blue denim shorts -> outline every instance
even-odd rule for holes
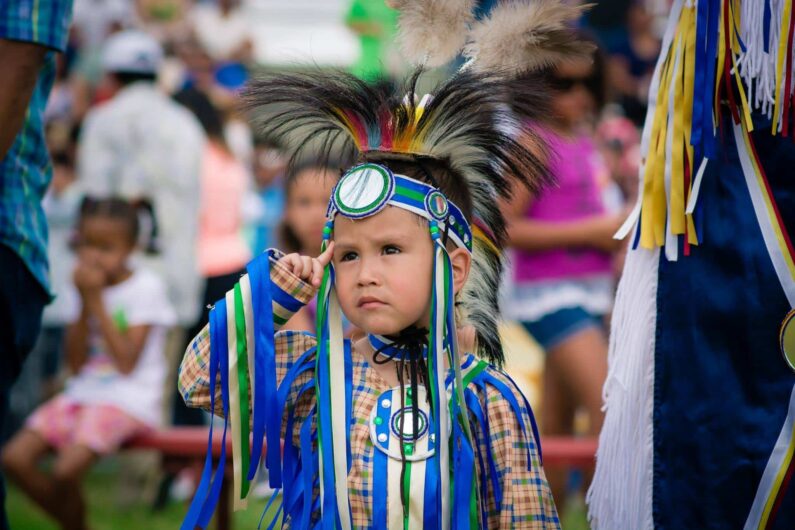
[[[548,351],[584,329],[591,327],[602,328],[602,321],[600,317],[591,313],[579,306],[560,309],[546,315],[535,321],[523,321],[522,325],[544,349]]]

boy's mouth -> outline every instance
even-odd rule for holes
[[[357,306],[363,309],[375,309],[386,305],[383,301],[375,297],[369,296],[362,296],[358,301]]]

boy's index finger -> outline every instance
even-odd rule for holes
[[[334,242],[330,241],[325,251],[323,252],[316,258],[320,264],[324,267],[331,261],[333,254]]]

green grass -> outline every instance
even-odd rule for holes
[[[115,458],[109,458],[93,469],[87,477],[84,489],[89,512],[89,529],[94,530],[174,530],[178,529],[187,510],[187,503],[170,502],[164,509],[153,512],[150,503],[142,498],[130,499],[122,499],[120,494],[121,468]],[[8,484],[8,493],[6,507],[12,530],[58,530],[57,526],[16,488],[12,484]],[[267,499],[251,502],[248,510],[234,513],[232,527],[238,530],[251,530],[256,529]],[[569,503],[562,522],[564,530],[588,530],[584,503],[577,497],[574,502]],[[266,527],[272,514],[267,514],[262,527]],[[213,522],[209,528],[216,528]]]
[[[561,525],[564,530],[589,530],[589,526],[587,520],[587,509],[581,494],[577,494],[573,499],[570,499],[561,519]]]
[[[120,484],[119,467],[113,459],[108,459],[89,473],[84,488],[89,516],[88,527],[92,530],[174,530],[178,529],[187,510],[187,503],[171,502],[163,510],[153,511],[150,503],[143,499],[120,499]],[[12,530],[59,530],[53,521],[12,484],[7,484],[8,493],[6,503],[6,509]],[[232,527],[237,530],[256,529],[263,509],[267,503],[267,499],[250,502],[248,510],[234,513]],[[270,518],[266,517],[263,523],[263,528],[267,527]],[[214,520],[209,528],[215,528]]]

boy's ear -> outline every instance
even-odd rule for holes
[[[449,252],[453,274],[454,293],[457,294],[463,287],[467,281],[471,266],[471,254],[465,249],[457,247]]]

